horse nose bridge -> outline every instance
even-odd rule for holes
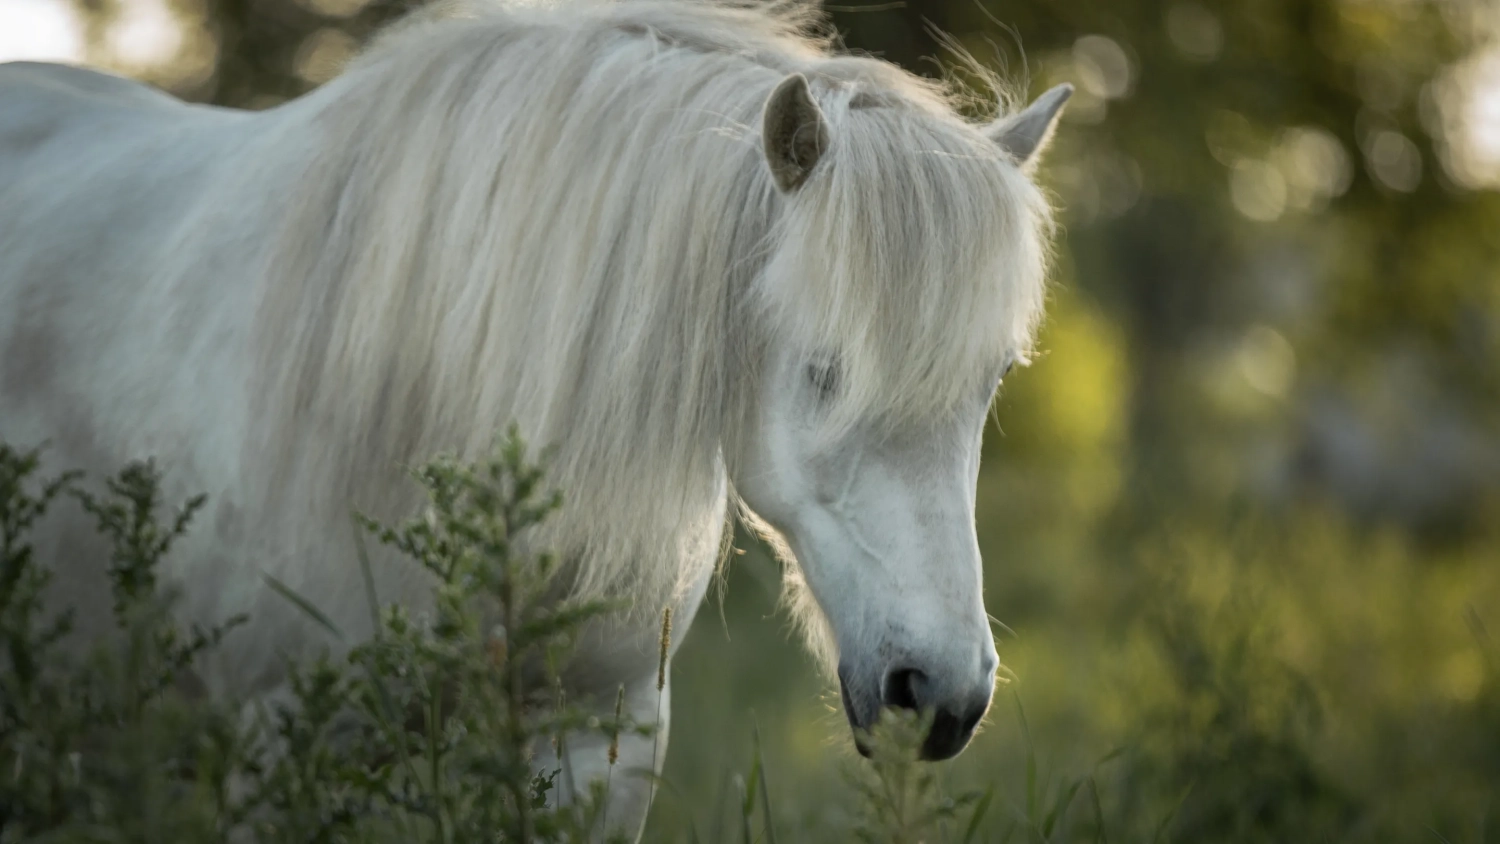
[[[942,606],[921,614],[921,619],[908,618],[891,628],[892,635],[905,641],[894,642],[891,663],[905,661],[922,669],[935,679],[947,682],[991,672],[998,660],[989,618],[981,601],[973,595],[961,595],[941,602]]]

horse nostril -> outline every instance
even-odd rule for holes
[[[916,669],[905,668],[893,670],[887,674],[883,690],[883,703],[888,706],[914,710],[919,710],[919,690],[926,684],[927,678],[923,672]]]
[[[986,676],[990,676],[999,669],[999,660],[998,655],[991,649],[984,654],[981,658],[980,670],[982,675]]]

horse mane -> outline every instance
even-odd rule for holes
[[[723,516],[723,439],[738,417],[754,367],[752,324],[813,355],[834,350],[845,363],[846,391],[833,425],[946,412],[1006,357],[1024,354],[1041,310],[1048,206],[1037,190],[994,144],[956,114],[954,90],[871,58],[838,54],[809,3],[718,0],[577,0],[567,3],[484,3],[417,16],[388,30],[332,84],[281,109],[316,133],[318,147],[300,165],[274,247],[254,332],[259,353],[256,420],[283,434],[263,444],[279,490],[312,483],[378,516],[400,515],[411,499],[382,492],[399,487],[389,469],[443,451],[472,456],[486,449],[495,430],[514,419],[531,442],[550,446],[549,479],[566,497],[542,540],[574,563],[578,593],[646,595],[684,586],[683,545]],[[776,192],[760,151],[760,110],[771,89],[791,71],[806,74],[829,121],[833,143],[814,178],[790,199]]]

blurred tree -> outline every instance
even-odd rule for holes
[[[1466,91],[1461,70],[1494,41],[1495,7],[1442,0],[1227,0],[1216,2],[1052,0],[985,5],[966,0],[841,8],[834,14],[849,42],[930,74],[939,46],[926,32],[935,25],[981,56],[1031,77],[1031,94],[1066,78],[1080,87],[1046,174],[1063,200],[1072,278],[1126,330],[1130,370],[1130,488],[1168,497],[1170,507],[1252,489],[1296,500],[1298,492],[1334,496],[1357,513],[1450,532],[1482,524],[1500,479],[1500,446],[1491,435],[1500,419],[1500,371],[1497,361],[1500,200],[1464,153]]]
[[[170,0],[165,0],[181,34],[174,53],[148,65],[121,68],[147,79],[188,100],[241,108],[264,108],[300,95],[333,76],[364,40],[381,27],[423,4],[424,0]],[[106,64],[123,65],[112,46],[111,33],[139,0],[71,0],[88,22],[88,42],[92,57]]]

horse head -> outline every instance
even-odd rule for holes
[[[767,172],[785,203],[774,252],[756,286],[758,308],[747,369],[754,374],[729,459],[732,483],[750,517],[783,550],[829,652],[836,662],[844,707],[861,752],[869,752],[861,737],[886,706],[926,711],[933,721],[921,754],[931,760],[951,758],[964,748],[989,706],[999,662],[982,597],[982,565],[973,520],[982,433],[993,395],[1006,372],[1024,353],[1041,304],[1046,212],[1026,174],[1053,127],[1070,88],[1055,88],[1021,112],[985,127],[935,119],[897,104],[869,106],[854,86],[826,85],[820,101],[804,76],[795,73],[774,89],[764,109],[762,136]]]

